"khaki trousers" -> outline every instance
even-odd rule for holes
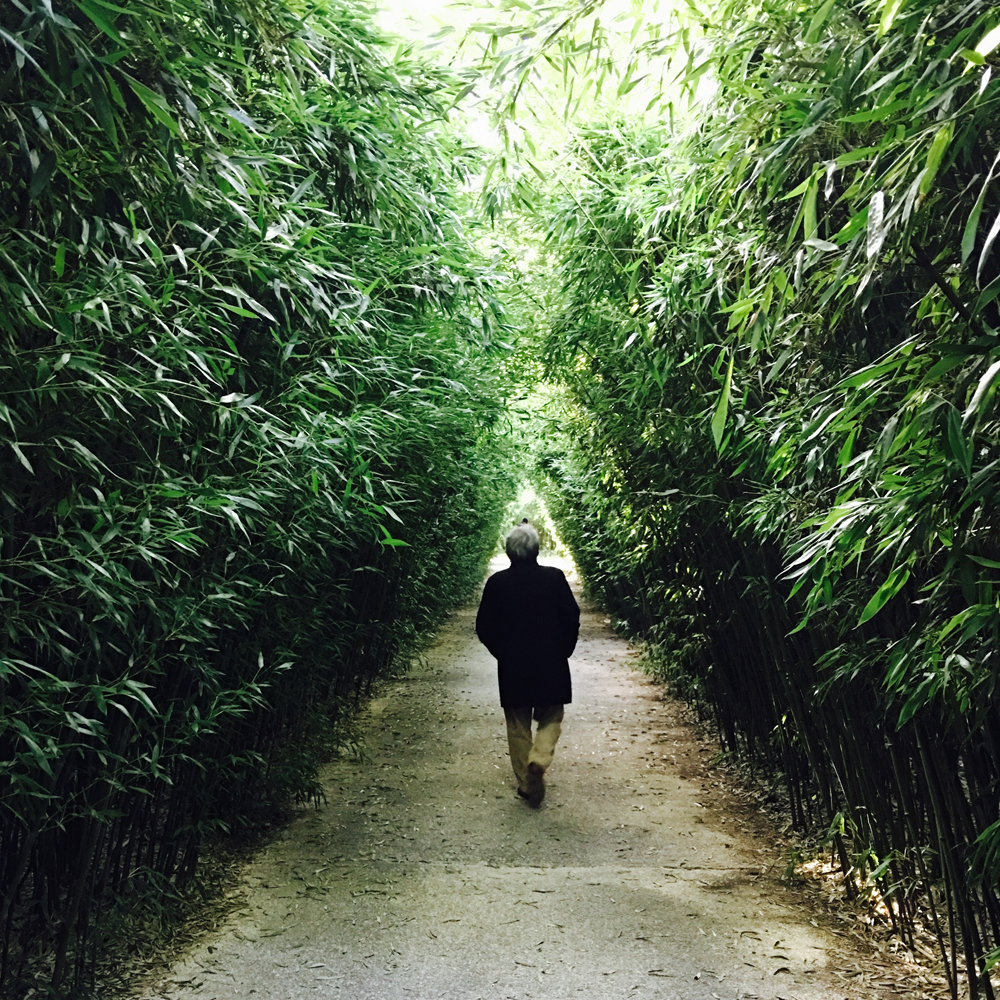
[[[536,764],[544,771],[552,762],[555,746],[561,733],[561,726],[564,716],[564,706],[559,704],[545,706],[505,708],[509,750],[512,766],[520,788],[525,790],[528,764]],[[532,716],[537,722],[537,731],[532,738]]]

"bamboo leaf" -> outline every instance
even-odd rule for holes
[[[115,148],[119,145],[116,117],[108,98],[105,82],[99,72],[94,70],[86,75],[90,86],[90,95],[94,103],[94,112],[98,122]]]
[[[883,191],[879,190],[874,193],[868,207],[866,253],[869,259],[878,255],[882,248],[885,238],[884,213],[885,196]]]
[[[34,475],[34,470],[31,464],[19,446],[17,442],[10,440],[8,442],[18,460],[30,474]]]
[[[837,464],[843,469],[852,459],[854,446],[858,433],[858,427],[853,427],[849,433],[847,438],[838,455]]]
[[[879,36],[883,36],[890,31],[897,17],[904,6],[905,0],[885,0],[880,20],[878,32]]]
[[[874,146],[868,146],[851,150],[838,156],[835,161],[836,167],[841,168],[865,160],[869,159],[878,151],[878,147]]]
[[[873,109],[855,113],[841,118],[840,121],[846,123],[864,123],[883,120],[911,106],[911,102],[908,98],[893,101]]]
[[[996,560],[992,560],[987,558],[969,553],[967,553],[967,558],[977,564],[987,568],[1000,569],[1000,561]]]
[[[176,121],[170,113],[170,109],[162,95],[152,90],[130,76],[123,74],[125,80],[133,92],[151,114],[174,134],[179,136],[179,127]]]
[[[127,44],[115,26],[99,5],[88,0],[73,0],[76,5],[92,23],[119,45],[123,47]]]
[[[813,44],[819,40],[821,31],[827,20],[836,0],[824,0],[810,21],[805,33],[803,39],[806,44]]]
[[[48,151],[32,176],[30,187],[30,197],[35,200],[42,192],[49,182],[57,166],[57,158],[54,152]]]
[[[720,451],[728,412],[735,355],[735,351],[730,351],[730,356],[722,391],[711,422],[711,430],[716,450]]]
[[[991,365],[980,379],[972,398],[963,416],[963,421],[968,421],[971,417],[982,414],[992,398],[996,385],[997,378],[1000,373],[1000,361],[996,361]]]
[[[834,237],[833,240],[838,246],[842,246],[850,241],[858,233],[867,226],[869,215],[869,209],[867,206],[860,211],[855,213],[851,218]]]
[[[222,113],[250,129],[256,131],[258,127],[254,120],[240,108],[230,106],[221,108]],[[163,110],[167,110],[165,104]]]
[[[393,537],[384,525],[380,524],[378,526],[383,534],[383,538],[379,541],[382,546],[393,548],[398,547],[405,547],[410,544],[403,540]]]
[[[905,365],[907,361],[907,357],[898,357],[866,367],[841,380],[837,385],[837,389],[852,388],[860,388],[866,386]]]
[[[975,47],[976,53],[983,57],[989,56],[1000,44],[1000,24],[987,32]]]
[[[923,682],[913,691],[901,710],[897,723],[897,728],[904,726],[917,712],[929,702],[933,694],[934,677],[925,677]]]
[[[125,680],[124,685],[135,699],[140,702],[150,715],[155,717],[159,714],[154,704],[146,692],[152,686],[131,678]]]
[[[971,476],[972,471],[971,462],[971,456],[962,427],[961,416],[953,406],[949,406],[947,413],[947,441],[951,455],[958,463],[967,477]]]
[[[949,121],[938,130],[928,152],[924,167],[919,184],[919,192],[921,196],[926,196],[931,190],[945,153],[952,139],[954,128],[954,123]]]
[[[967,220],[963,233],[961,248],[961,262],[964,267],[973,251],[979,223],[984,203],[988,181],[984,184]]]
[[[890,600],[896,596],[910,578],[910,570],[908,566],[901,566],[894,569],[886,580],[872,596],[862,611],[858,624],[863,625],[876,615]]]
[[[977,268],[976,279],[977,284],[981,283],[982,272],[985,264],[990,255],[993,245],[1000,233],[1000,213],[998,213],[986,237],[980,256]]]
[[[54,775],[47,756],[29,728],[21,719],[13,718],[8,723],[18,734],[27,746],[38,767],[51,777]]]
[[[818,226],[816,204],[817,206],[819,179],[817,174],[812,175],[802,204],[804,240],[807,244],[811,241],[816,239]]]

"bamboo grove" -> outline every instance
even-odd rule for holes
[[[954,996],[994,997],[987,969],[1000,955],[1000,727],[997,705],[1000,549],[997,387],[1000,203],[996,9],[962,0],[828,0],[820,6],[769,0],[747,6],[726,1],[712,6],[690,5],[676,30],[646,44],[646,57],[667,59],[694,112],[635,119],[613,114],[574,124],[571,157],[557,176],[540,183],[545,266],[561,284],[557,304],[536,314],[549,378],[563,388],[548,437],[536,446],[538,475],[557,523],[592,589],[631,633],[645,638],[658,673],[715,719],[727,751],[783,774],[796,825],[827,830],[851,891],[865,895],[911,946],[921,920],[936,938]],[[555,53],[582,63],[586,46],[573,41]]]
[[[510,492],[502,404],[490,348],[500,315],[491,265],[476,253],[460,195],[474,157],[444,116],[463,82],[378,37],[369,8],[352,3],[238,0],[24,0],[0,8],[0,416],[2,565],[0,569],[0,989],[10,996],[47,981],[58,993],[85,983],[108,935],[132,933],[121,915],[193,874],[203,844],[217,832],[252,829],[289,803],[317,797],[316,766],[340,719],[380,675],[417,648],[421,634],[480,579]]]
[[[635,65],[617,65],[595,1],[500,4],[477,76],[442,70],[378,35],[370,8],[350,0],[11,0],[0,6],[0,541],[0,988],[16,996],[43,977],[57,995],[85,984],[106,941],[141,902],[192,878],[205,843],[320,795],[315,769],[349,710],[481,576],[517,477],[505,400],[542,365],[557,400],[532,447],[532,474],[593,592],[646,647],[656,673],[714,719],[728,752],[783,776],[794,823],[827,832],[850,892],[864,897],[915,949],[929,930],[955,996],[994,997],[988,970],[1000,956],[1000,727],[995,710],[1000,622],[998,241],[1000,13],[977,0],[825,0],[821,5],[695,1],[638,40]],[[562,71],[571,141],[547,167],[486,179],[485,216],[527,209],[541,246],[523,297],[503,312],[504,278],[484,256],[468,190],[482,179],[482,157],[449,122],[454,106],[482,84],[514,81],[497,108],[507,138],[544,61]],[[581,94],[613,73],[624,99],[645,72],[676,84],[634,117]],[[522,320],[518,353],[497,340],[508,314]]]

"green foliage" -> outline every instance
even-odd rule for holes
[[[136,870],[179,879],[192,874],[205,835],[265,821],[287,802],[316,796],[314,747],[337,718],[481,577],[510,493],[491,343],[502,320],[490,267],[472,248],[457,191],[475,158],[442,117],[460,82],[375,35],[369,8],[351,0],[240,2],[45,2],[0,13],[5,114],[0,125],[0,421],[3,632],[0,647],[0,983],[28,974],[45,956],[56,988],[86,971],[87,941],[105,899],[126,895]]]
[[[611,117],[577,128],[575,155],[546,214],[546,244],[564,299],[549,318],[544,344],[550,376],[565,388],[560,430],[538,453],[547,504],[594,591],[636,632],[659,646],[656,661],[715,717],[728,748],[771,763],[785,774],[795,821],[826,824],[839,811],[850,816],[857,856],[892,859],[874,869],[905,939],[915,894],[942,880],[957,936],[938,926],[954,991],[963,964],[976,994],[989,990],[980,959],[995,946],[995,848],[1000,780],[995,700],[998,627],[997,417],[1000,190],[996,187],[997,11],[983,4],[830,2],[817,9],[770,0],[753,6],[724,2],[691,14],[666,46],[692,109],[660,124]]]

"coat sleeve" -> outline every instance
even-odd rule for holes
[[[564,574],[560,574],[559,601],[559,618],[562,630],[565,654],[567,658],[572,655],[578,639],[580,622],[580,612],[579,607]]]
[[[477,614],[475,628],[478,637],[494,657],[499,659],[500,655],[502,638],[502,624],[496,589],[491,578],[486,584]]]

